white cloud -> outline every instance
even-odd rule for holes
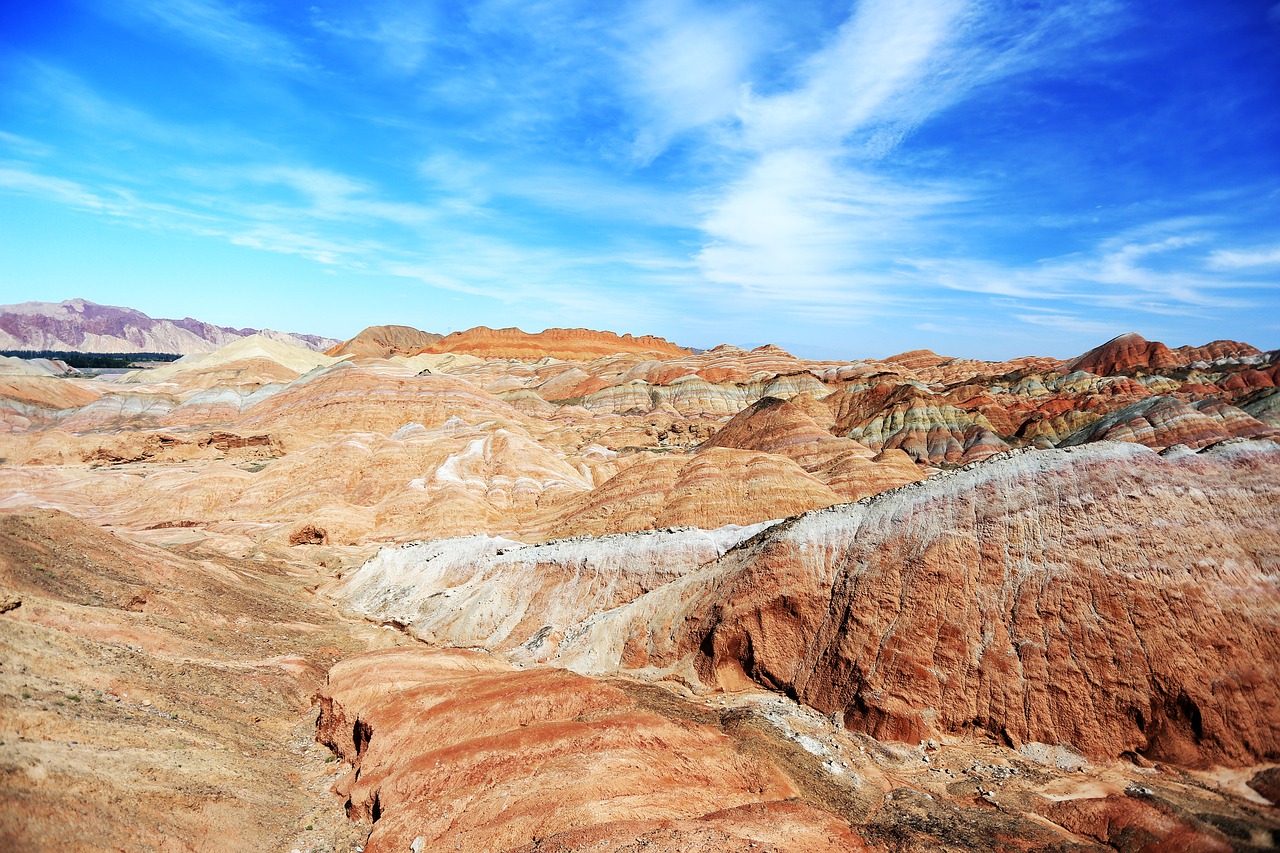
[[[623,85],[636,100],[640,127],[634,143],[634,156],[645,164],[660,154],[675,137],[687,131],[731,119],[741,103],[751,64],[768,43],[760,21],[749,6],[736,7],[726,12],[710,13],[681,0],[655,0],[641,5],[621,30],[625,47],[622,61]]]
[[[1209,266],[1215,269],[1236,270],[1260,267],[1271,267],[1280,265],[1280,245],[1249,250],[1217,250],[1210,254],[1208,261]]]
[[[1101,241],[1090,250],[1022,266],[1002,265],[986,261],[929,259],[912,262],[920,274],[941,286],[954,290],[1043,302],[1071,302],[1084,307],[1134,310],[1152,314],[1192,317],[1209,309],[1250,308],[1253,300],[1229,293],[1254,287],[1248,281],[1228,280],[1203,272],[1210,264],[1203,246],[1212,238],[1204,233],[1155,235],[1162,225],[1166,228],[1177,223],[1152,223]]]
[[[922,122],[984,87],[1034,66],[1059,61],[1082,40],[1096,36],[1099,22],[1113,11],[1108,0],[1084,0],[1047,11],[1010,9],[968,0],[862,0],[830,40],[799,65],[792,88],[764,96],[747,89],[737,113],[741,126],[718,137],[738,173],[716,192],[700,227],[706,239],[697,259],[707,282],[781,304],[796,300],[868,307],[910,300],[935,284],[925,277],[902,274],[903,257],[936,243],[939,218],[960,213],[960,204],[978,195],[978,186],[955,178],[947,185],[921,186],[881,160]],[[1113,268],[1093,270],[1094,278],[1132,281],[1139,274],[1133,259],[1121,254],[1105,259]],[[1041,270],[1039,280],[1061,275],[1057,288],[1067,287],[1071,269]],[[987,280],[987,292],[1020,294],[1025,289]],[[964,286],[976,287],[971,275]]]
[[[1053,313],[1039,313],[1037,314],[1015,314],[1016,319],[1028,323],[1074,334],[1095,337],[1113,337],[1128,331],[1122,325],[1103,320],[1092,320],[1073,315]]]
[[[881,288],[886,282],[885,265],[895,261],[882,250],[902,237],[912,217],[953,199],[946,190],[934,188],[905,188],[873,176],[837,166],[830,152],[791,148],[764,155],[718,198],[700,226],[709,239],[696,257],[702,273],[709,282],[738,288],[748,298],[783,303],[872,303],[893,298]]]
[[[965,4],[962,0],[865,0],[842,26],[831,43],[808,59],[799,88],[770,97],[752,97],[740,108],[745,140],[753,149],[766,150],[798,144],[835,144],[858,128],[885,121],[885,107],[906,90],[918,85],[936,59],[936,54],[954,34],[953,27]]]
[[[25,168],[0,167],[0,187],[26,195],[31,195],[55,201],[77,208],[102,212],[108,212],[112,206],[108,201],[77,183],[72,181],[31,171]]]

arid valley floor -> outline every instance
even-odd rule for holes
[[[688,351],[661,339],[576,330],[471,330],[446,336],[384,325],[322,352],[259,334],[122,377],[66,375],[55,362],[0,358],[0,850],[317,851],[1258,851],[1280,847],[1280,357],[1231,340],[1177,349],[1127,334],[1070,360],[1034,356],[997,364],[916,351],[879,360],[810,362],[773,347]]]

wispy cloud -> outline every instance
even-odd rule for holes
[[[377,2],[323,10],[315,6],[310,7],[311,25],[319,31],[368,48],[368,52],[380,66],[402,75],[410,75],[422,69],[438,40],[438,12],[427,4],[400,2]]]
[[[1257,303],[1246,294],[1255,284],[1243,279],[1226,279],[1206,272],[1220,252],[1205,249],[1213,236],[1205,233],[1175,233],[1157,237],[1152,232],[1160,224],[1150,224],[1102,241],[1091,250],[1022,266],[1001,265],[972,259],[915,261],[914,267],[943,287],[982,294],[1045,302],[1073,302],[1081,306],[1134,310],[1160,315],[1198,315],[1208,309],[1247,308]]]
[[[310,64],[291,40],[270,25],[254,19],[246,13],[251,7],[240,3],[232,4],[211,0],[137,0],[136,2],[103,4],[103,9],[110,15],[133,20],[145,26],[160,26],[224,59],[293,71],[305,70]]]
[[[737,111],[741,126],[724,142],[737,156],[741,171],[716,194],[701,227],[707,241],[696,256],[706,280],[782,306],[812,303],[860,304],[867,314],[876,312],[874,305],[902,301],[930,283],[894,272],[905,255],[931,251],[944,215],[964,216],[963,203],[978,193],[977,184],[957,178],[929,183],[907,178],[883,159],[916,127],[980,88],[1026,68],[1040,39],[1051,29],[1066,43],[1083,37],[1073,30],[1095,22],[1099,4],[1077,4],[1015,30],[1000,17],[1008,11],[961,0],[869,0],[859,4],[830,40],[801,64],[794,87],[765,96],[746,89]]]
[[[913,218],[954,198],[945,188],[905,187],[856,170],[836,168],[829,154],[802,149],[790,149],[767,154],[753,164],[745,176],[724,190],[700,226],[710,239],[697,254],[698,267],[708,281],[734,289],[751,299],[799,306],[814,303],[857,303],[865,306],[894,298],[884,287],[886,271],[897,259],[883,249],[905,241]]]
[[[0,166],[0,187],[11,192],[32,195],[49,200],[56,201],[78,209],[94,211],[109,211],[112,206],[108,201],[75,182],[54,176],[46,175],[24,168],[19,163],[17,168]]]
[[[741,109],[745,143],[760,151],[801,144],[820,147],[838,144],[854,130],[896,118],[898,110],[885,109],[921,83],[937,63],[937,55],[956,34],[955,24],[966,4],[960,0],[870,0],[860,4],[838,31],[833,41],[808,59],[798,87],[770,97],[750,97]]]
[[[1236,270],[1264,267],[1273,267],[1280,266],[1280,245],[1247,250],[1216,250],[1210,254],[1208,261],[1209,266],[1215,269]]]
[[[768,43],[758,12],[748,5],[710,13],[692,3],[675,0],[653,0],[639,5],[618,29],[623,43],[620,60],[624,90],[635,101],[638,126],[632,154],[640,164],[647,164],[665,150],[677,136],[688,131],[735,119],[746,93],[751,67]]]

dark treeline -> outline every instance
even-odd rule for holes
[[[75,368],[127,368],[134,362],[160,361],[169,362],[179,359],[181,354],[147,352],[129,353],[92,353],[40,350],[0,350],[0,355],[28,359],[43,358],[60,360]]]

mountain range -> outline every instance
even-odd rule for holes
[[[71,299],[59,303],[31,302],[0,306],[0,350],[100,353],[147,353],[186,354],[210,352],[235,340],[258,334],[292,345],[321,351],[337,344],[336,340],[314,335],[222,327],[189,318],[178,320],[152,318],[135,309],[101,305],[82,299]]]

